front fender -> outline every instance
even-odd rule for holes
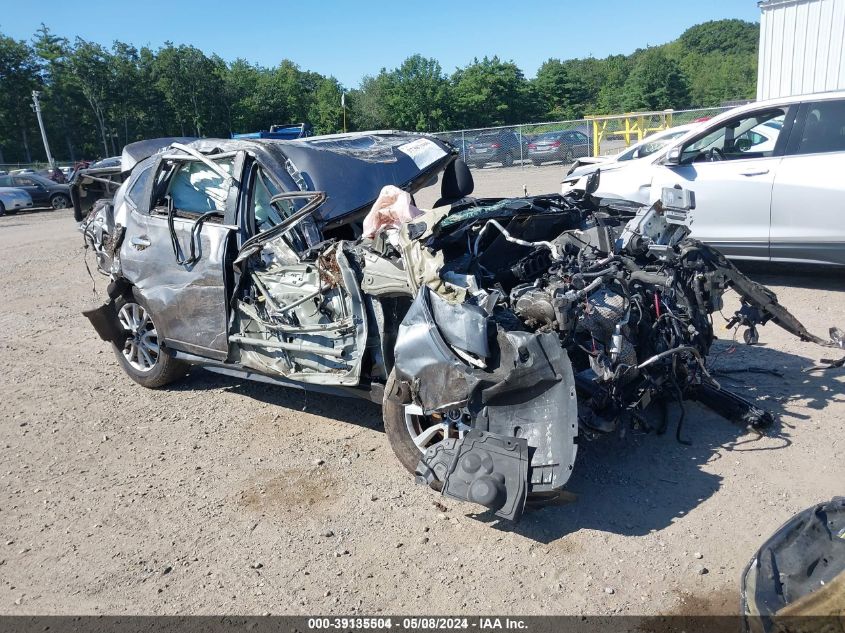
[[[473,429],[504,438],[522,438],[527,441],[530,458],[528,477],[528,492],[547,492],[564,487],[572,471],[577,451],[577,402],[573,372],[566,350],[562,348],[556,334],[509,330],[494,317],[469,304],[449,304],[448,310],[432,306],[444,300],[423,286],[400,326],[395,348],[395,366],[397,379],[407,385],[410,396],[426,413],[446,412],[451,409],[462,409],[469,415]],[[472,366],[456,353],[454,345],[461,345],[463,354],[483,361],[484,367]],[[448,315],[448,322],[438,322],[437,314]]]

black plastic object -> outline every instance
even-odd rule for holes
[[[724,389],[719,389],[709,384],[701,384],[690,390],[688,394],[688,399],[695,400],[730,421],[757,429],[769,428],[775,422],[772,414],[739,395]]]
[[[829,501],[812,506],[792,517],[773,534],[757,552],[743,573],[741,588],[741,602],[746,621],[746,628],[765,631],[778,630],[772,618],[784,607],[830,583],[839,575],[845,572],[845,497],[836,497]]]
[[[82,313],[91,323],[95,330],[102,340],[111,342],[118,344],[125,342],[127,332],[118,319],[116,308],[114,301],[109,302],[97,308],[84,311]]]
[[[601,169],[596,169],[593,173],[588,176],[585,186],[585,192],[587,195],[591,195],[595,193],[599,187],[601,175]]]
[[[470,195],[474,190],[474,181],[470,169],[462,159],[458,158],[449,165],[443,173],[441,184],[441,198],[432,206],[435,208],[448,204],[452,204]]]
[[[527,495],[527,485],[529,458],[527,441],[522,438],[508,437],[471,429],[461,440],[447,439],[428,449],[417,467],[417,482],[429,485],[437,480],[443,482],[442,492],[444,496],[476,503],[489,508],[499,517],[513,521],[518,521],[523,512]]]

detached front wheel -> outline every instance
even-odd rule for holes
[[[140,297],[119,298],[116,303],[118,318],[127,335],[122,345],[113,344],[116,357],[127,375],[140,385],[149,388],[159,388],[181,378],[187,370],[187,365],[173,357],[161,345],[156,325],[149,310]]]

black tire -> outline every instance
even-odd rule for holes
[[[386,436],[394,453],[405,469],[414,474],[422,454],[413,442],[405,423],[404,406],[385,397],[383,404],[383,418]],[[392,393],[395,387],[395,369],[388,378],[385,389],[385,395]]]
[[[129,349],[132,343],[139,344],[132,331],[129,338],[123,347],[113,344],[114,353],[124,372],[135,382],[147,388],[154,389],[162,387],[183,377],[188,369],[187,364],[174,358],[165,347],[159,343],[160,339],[156,338],[158,345],[158,352],[155,357],[152,366],[147,369],[140,369],[137,365],[142,364],[141,356],[137,351],[133,354]],[[120,297],[116,300],[116,309],[120,315],[125,307],[131,313],[131,305],[139,305],[148,318],[153,331],[156,327],[154,317],[150,312],[144,299],[137,292],[129,291],[126,296]],[[134,355],[139,361],[134,363],[129,358]]]
[[[4,214],[5,216],[6,210],[4,204],[0,200],[0,216],[1,218]]]
[[[514,163],[514,158],[512,154],[508,153],[507,153],[503,156],[502,163],[504,167],[511,167]]]
[[[414,476],[416,472],[416,468],[420,461],[423,453],[414,443],[412,439],[405,421],[405,406],[391,400],[386,396],[394,392],[395,386],[395,370],[392,370],[388,378],[385,388],[385,398],[383,402],[383,417],[385,432],[389,443],[394,453],[404,468]],[[442,491],[442,481],[433,481],[430,486],[433,490]]]
[[[542,161],[536,159],[532,159],[532,161],[531,161],[534,166],[538,166],[539,167],[542,163]]]
[[[58,194],[53,194],[50,198],[50,204],[53,209],[56,210],[68,208],[72,205],[72,203],[68,195],[60,193],[56,193]]]

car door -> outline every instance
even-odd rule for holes
[[[747,259],[768,260],[772,186],[777,168],[781,161],[789,128],[769,128],[777,140],[769,151],[756,151],[749,146],[747,133],[770,121],[782,122],[794,116],[796,106],[763,108],[743,113],[731,119],[710,126],[669,153],[670,160],[658,161],[655,166],[655,177],[651,184],[651,201],[658,199],[662,187],[679,185],[694,192],[696,206],[693,213],[692,236],[716,247],[729,257]]]
[[[151,178],[139,177],[134,183],[144,183],[143,203],[129,207],[126,235],[120,251],[122,272],[140,291],[156,319],[160,337],[171,348],[205,357],[224,360],[228,357],[228,299],[231,287],[231,262],[237,231],[235,216],[245,152],[218,153],[207,157],[194,151],[195,155],[174,151],[156,158],[149,167]]]
[[[802,104],[783,159],[776,173],[772,194],[771,253],[773,260],[818,262],[845,265],[845,219],[843,211],[845,196],[845,99],[831,99]]]
[[[38,206],[49,202],[49,192],[45,186],[29,176],[15,176],[13,186],[24,190],[28,193],[36,206]]]
[[[320,192],[286,190],[281,183],[256,162],[247,168],[246,193],[243,197],[240,224],[244,234],[253,236],[243,244],[235,261],[235,268],[240,277],[239,289],[234,299],[235,311],[233,341],[238,348],[240,362],[246,367],[299,382],[353,386],[359,383],[367,341],[368,319],[359,283],[345,250],[343,241],[318,245],[322,238],[309,214],[317,209],[326,197]]]

